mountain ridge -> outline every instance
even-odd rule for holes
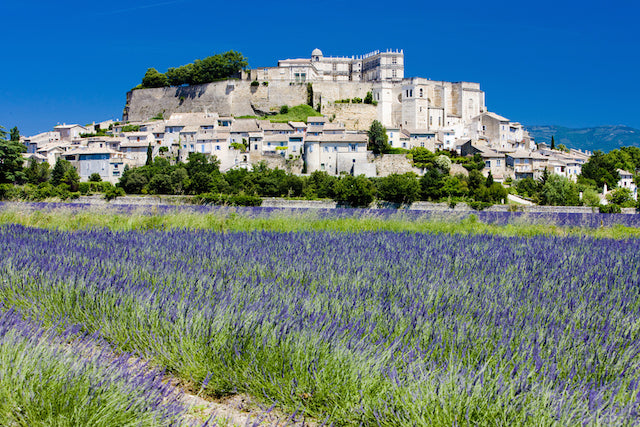
[[[606,152],[625,146],[635,146],[640,147],[640,130],[624,125],[606,125],[593,127],[579,128],[572,128],[554,125],[526,125],[525,127],[534,138],[537,143],[543,142],[549,144],[551,140],[551,136],[554,136],[556,146],[562,144],[570,148],[592,151],[599,150]]]

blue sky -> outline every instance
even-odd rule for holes
[[[415,1],[391,2],[364,1],[262,2],[250,1],[226,2],[191,0],[86,2],[63,0],[52,2],[2,2],[0,33],[2,52],[0,63],[0,122],[5,128],[16,126],[27,136],[50,129],[58,123],[86,123],[121,117],[126,91],[139,83],[147,68],[154,67],[160,71],[231,49],[242,52],[249,60],[250,67],[275,66],[279,58],[308,57],[316,46],[329,56],[360,54],[376,49],[401,48],[405,51],[405,75],[425,77],[437,80],[480,82],[490,110],[525,124],[551,124],[574,127],[620,124],[640,128],[640,87],[635,80],[640,76],[640,3],[632,1],[466,1]]]

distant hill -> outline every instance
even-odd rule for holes
[[[640,147],[640,130],[626,126],[618,125],[613,126],[601,126],[589,128],[576,129],[557,126],[524,126],[534,138],[536,142],[543,142],[550,144],[552,134],[555,140],[556,145],[563,144],[570,148],[593,151],[600,150],[607,152],[623,146],[636,146]]]

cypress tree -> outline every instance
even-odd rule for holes
[[[151,165],[153,161],[153,157],[151,144],[149,142],[149,144],[147,148],[147,156],[145,165]]]
[[[555,148],[555,142],[554,137],[552,134],[551,143],[551,149],[554,150]]]

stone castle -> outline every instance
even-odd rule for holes
[[[320,49],[315,49],[309,58],[280,60],[277,67],[260,67],[242,73],[239,79],[186,87],[172,87],[135,90],[127,94],[127,102],[123,115],[124,121],[143,121],[163,112],[167,115],[178,112],[216,112],[224,116],[237,116],[263,114],[279,109],[283,105],[307,104],[307,83],[312,84],[314,108],[318,106],[327,117],[335,114],[337,120],[343,122],[352,130],[365,129],[376,119],[388,128],[434,131],[452,130],[458,137],[464,136],[464,129],[474,118],[486,111],[484,94],[478,83],[433,81],[426,78],[404,78],[404,52],[400,50],[376,51],[364,55],[347,57],[325,57]],[[357,104],[340,104],[335,102],[355,98],[364,99],[369,91],[377,105]]]

